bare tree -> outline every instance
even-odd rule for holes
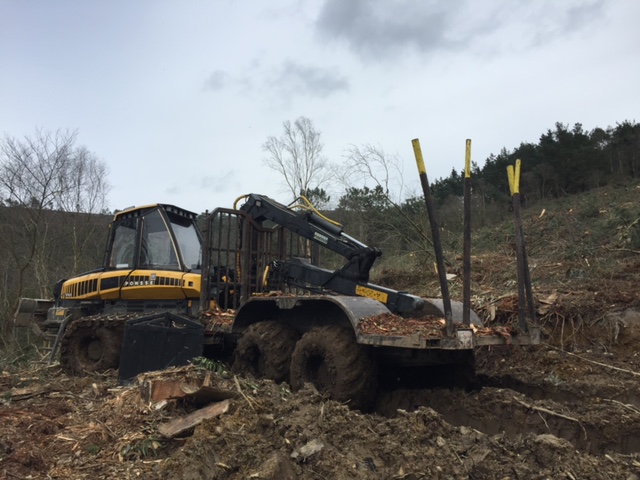
[[[401,168],[401,159],[396,155],[387,154],[380,146],[376,146],[369,144],[365,144],[360,147],[354,145],[350,145],[345,152],[345,159],[342,177],[343,183],[347,186],[351,186],[355,184],[361,184],[366,185],[370,180],[380,187],[391,201],[389,196],[391,192],[391,184],[395,183],[398,189],[398,196],[402,195],[403,180]]]
[[[81,146],[75,149],[60,176],[61,190],[56,202],[58,209],[66,212],[95,213],[101,212],[107,205],[107,195],[110,189],[110,185],[107,181],[108,171],[106,164],[84,146]]]
[[[96,222],[92,221],[92,214],[104,212],[107,206],[107,197],[110,186],[107,180],[108,170],[107,165],[85,147],[77,147],[68,163],[68,168],[64,175],[61,175],[61,194],[58,199],[58,209],[67,213],[63,218],[65,219],[66,234],[71,241],[72,257],[72,264],[66,267],[71,267],[69,273],[77,274],[81,268],[83,253],[87,251],[88,244],[95,239],[93,233],[96,227]],[[97,227],[102,228],[102,221],[97,221]]]
[[[61,131],[50,132],[38,130],[34,135],[20,139],[5,135],[0,142],[0,225],[3,233],[0,237],[0,245],[5,261],[0,263],[11,269],[10,275],[13,279],[11,295],[5,292],[3,299],[13,305],[2,305],[1,315],[11,312],[25,293],[41,296],[49,296],[54,282],[62,275],[76,273],[79,266],[79,259],[92,226],[89,214],[105,211],[108,188],[106,165],[84,147],[76,147],[77,132]]]
[[[300,195],[306,195],[312,190],[323,186],[330,178],[332,174],[328,161],[322,154],[324,146],[320,138],[322,133],[315,128],[311,120],[305,117],[298,117],[292,125],[290,121],[283,122],[284,132],[280,137],[270,136],[262,146],[263,150],[269,155],[263,160],[267,166],[282,175],[289,191],[290,191],[294,199]]]
[[[379,204],[375,210],[384,214],[377,220],[373,214],[367,215],[367,221],[371,221],[372,225],[364,227],[373,229],[379,237],[383,231],[388,233],[387,243],[392,243],[391,239],[414,248],[428,256],[432,255],[432,242],[428,232],[427,218],[424,216],[416,218],[407,214],[406,203],[402,201],[404,183],[401,166],[402,162],[400,156],[388,154],[379,146],[365,144],[359,147],[352,144],[346,149],[341,178],[348,192],[351,186],[361,184],[365,186],[373,182],[376,186],[370,191],[378,197],[382,196],[388,208],[382,213],[383,207]],[[398,189],[394,193],[392,187]]]

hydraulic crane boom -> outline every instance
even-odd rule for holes
[[[256,194],[249,194],[246,201],[240,209],[242,211],[259,223],[265,220],[271,221],[301,236],[319,244],[341,255],[347,259],[348,263],[341,269],[344,276],[364,282],[368,282],[370,270],[375,260],[382,255],[381,249],[369,247],[344,233],[341,226],[324,218],[311,208],[295,210],[279,203],[268,197]]]
[[[268,197],[256,194],[249,194],[240,209],[248,216],[258,223],[269,221],[339,254],[348,260],[343,267],[333,271],[318,267],[301,258],[275,262],[270,267],[269,277],[278,279],[291,286],[297,286],[311,290],[318,289],[329,290],[340,294],[366,296],[386,304],[391,311],[398,313],[421,310],[425,301],[419,297],[369,283],[369,272],[375,261],[383,253],[377,248],[369,247],[344,233],[341,226],[323,217],[311,207],[297,210],[283,205]]]

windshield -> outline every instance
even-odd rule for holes
[[[179,269],[178,256],[170,235],[166,224],[161,214],[157,209],[144,216],[140,254],[140,260],[139,265],[143,267]]]

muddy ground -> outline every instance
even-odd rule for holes
[[[477,353],[477,382],[468,389],[413,379],[410,386],[396,384],[381,391],[374,412],[366,415],[323,397],[309,386],[293,394],[287,384],[241,378],[220,370],[220,365],[193,366],[163,373],[169,378],[198,379],[208,375],[213,386],[234,392],[228,412],[206,421],[177,438],[164,438],[158,427],[199,408],[186,400],[173,400],[156,404],[144,401],[139,385],[118,386],[116,373],[82,378],[68,377],[57,366],[37,365],[26,370],[1,372],[0,386],[0,478],[15,479],[75,478],[80,479],[146,478],[153,479],[371,479],[531,479],[640,479],[640,359],[636,347],[640,338],[640,315],[631,309],[607,318],[608,326],[592,326],[604,336],[615,334],[615,342],[559,348],[550,340],[538,347],[486,347]]]
[[[38,364],[0,372],[0,478],[13,479],[296,479],[617,479],[640,479],[640,295],[637,290],[638,252],[628,253],[616,260],[604,256],[579,254],[551,260],[540,254],[555,249],[548,236],[528,240],[543,245],[530,258],[538,319],[543,331],[543,344],[535,347],[483,347],[476,354],[477,381],[465,388],[448,383],[446,372],[427,372],[406,382],[387,382],[379,393],[374,412],[364,414],[321,396],[310,385],[293,394],[287,385],[234,376],[212,362],[162,374],[175,379],[211,379],[211,386],[233,392],[228,411],[170,439],[159,432],[171,421],[198,410],[200,406],[184,400],[155,403],[144,400],[139,385],[117,386],[117,372],[80,378],[65,376],[57,365]],[[513,256],[502,252],[474,257],[473,307],[488,325],[514,321],[517,315]],[[408,275],[406,289],[428,297],[434,292],[415,290]],[[459,281],[452,281],[453,298],[460,298]],[[397,276],[388,286],[403,288]],[[550,221],[549,213],[536,222]]]

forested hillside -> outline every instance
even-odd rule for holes
[[[47,210],[39,211],[26,207],[18,206],[0,206],[0,223],[2,232],[0,258],[0,334],[6,339],[10,329],[10,318],[15,310],[19,297],[44,298],[51,298],[53,287],[56,281],[95,268],[102,263],[102,256],[105,245],[105,236],[108,223],[111,219],[110,215],[64,212]]]
[[[474,187],[476,195],[491,201],[501,201],[509,192],[505,171],[506,166],[514,163],[515,159],[521,159],[526,167],[522,174],[521,189],[528,199],[556,198],[585,191],[622,178],[638,178],[640,174],[640,125],[634,121],[624,121],[615,127],[601,128],[585,131],[580,123],[576,123],[572,128],[559,122],[540,137],[538,143],[523,143],[511,150],[503,148],[499,154],[490,156],[482,167],[474,166]],[[448,178],[438,180],[433,184],[434,196],[443,201],[450,195],[462,195],[461,173],[454,170]]]

